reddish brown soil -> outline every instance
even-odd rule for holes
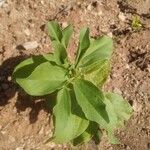
[[[112,1],[104,0],[41,0],[6,0],[4,4],[0,8],[0,150],[37,150],[61,149],[104,150],[150,150],[150,47],[149,43],[150,39],[150,0],[110,0]],[[16,86],[11,80],[11,75],[14,68],[20,61],[32,55],[41,54],[51,51],[51,44],[47,32],[46,24],[48,21],[55,19],[64,26],[71,24],[75,27],[75,32],[70,50],[72,55],[77,42],[79,30],[82,26],[89,26],[91,31],[91,36],[106,34],[113,37],[115,45],[114,52],[112,59],[112,71],[109,79],[104,89],[120,93],[129,101],[129,102],[133,107],[134,113],[124,128],[116,132],[117,137],[121,140],[121,144],[117,145],[110,145],[105,135],[102,139],[101,143],[97,146],[93,141],[80,147],[74,148],[67,145],[57,145],[53,143],[43,144],[51,136],[53,129],[51,118],[51,112],[47,107],[44,99],[34,98],[27,95]],[[132,31],[131,21],[134,16],[138,16],[142,23],[142,28],[138,31]],[[37,41],[39,45],[36,49],[30,50],[24,50],[22,44],[29,41]]]

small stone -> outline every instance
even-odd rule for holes
[[[148,63],[147,71],[150,73],[150,65]]]
[[[127,63],[125,66],[126,69],[130,69],[130,67]]]
[[[24,32],[28,37],[30,34],[30,30],[29,29],[25,29]]]
[[[90,11],[92,10],[91,4],[87,6],[87,10]]]
[[[67,22],[63,22],[62,25],[63,28],[65,28],[69,25],[68,24]]]
[[[24,147],[18,147],[14,150],[24,150]]]
[[[1,132],[4,136],[7,132],[5,131],[1,131]]]
[[[7,79],[9,81],[13,80],[12,79],[10,75]]]
[[[128,146],[127,145],[126,150],[130,150],[132,149]]]
[[[113,37],[113,33],[111,32],[110,31],[107,35],[112,38]]]
[[[100,9],[99,12],[97,14],[98,16],[102,16],[103,13]]]
[[[2,5],[7,1],[5,0],[0,0],[0,7],[4,6]]]
[[[35,26],[34,22],[33,24],[32,22],[31,27],[34,28]]]
[[[114,88],[114,93],[121,95],[122,95],[122,91],[120,89],[116,88]]]
[[[136,102],[134,102],[132,107],[135,112],[140,112],[142,109],[142,105]]]
[[[44,1],[42,0],[40,1],[42,5],[44,5]]]
[[[16,115],[17,111],[17,110],[15,106],[13,109],[13,111]]]
[[[26,50],[35,49],[40,45],[35,41],[31,41],[33,42],[27,42],[22,45]]]
[[[44,133],[44,129],[43,126],[39,132],[40,136],[41,135]]]
[[[124,22],[126,20],[126,16],[124,15],[125,14],[120,12],[118,16],[119,19]]]

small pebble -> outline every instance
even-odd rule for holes
[[[42,127],[39,132],[39,135],[42,135],[44,132],[44,128]]]
[[[27,42],[22,45],[26,50],[36,49],[39,45],[36,41],[31,41],[33,42]]]
[[[150,74],[150,65],[148,65],[147,70]]]
[[[15,106],[12,111],[16,114],[17,114],[17,110]]]
[[[30,30],[29,29],[25,29],[24,32],[28,37],[30,34]]]
[[[68,24],[67,22],[63,22],[62,25],[63,28],[65,28],[69,25]]]
[[[114,88],[114,93],[121,95],[122,95],[122,91],[120,89],[116,88]]]
[[[118,16],[119,19],[124,22],[126,20],[126,16],[124,15],[125,14],[120,12]]]
[[[1,132],[4,136],[7,132],[5,131],[1,131]]]
[[[42,5],[44,5],[44,1],[42,0],[40,1]]]
[[[125,66],[126,69],[130,69],[130,67],[127,63]]]
[[[87,6],[87,10],[90,11],[92,10],[91,4]]]
[[[127,145],[126,150],[130,150],[132,149],[128,146]]]
[[[24,147],[18,147],[14,150],[24,150]]]
[[[142,105],[136,102],[134,102],[132,107],[135,112],[140,112],[142,109]]]
[[[7,79],[9,81],[13,80],[12,79],[10,75]]]
[[[112,38],[113,38],[113,33],[111,32],[110,31],[107,35]]]
[[[98,16],[102,16],[103,13],[100,9],[99,12],[97,14]]]
[[[6,0],[0,0],[0,7],[2,7]]]

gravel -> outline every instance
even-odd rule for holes
[[[38,41],[30,41],[32,42],[27,42],[22,45],[26,50],[36,49],[39,45],[37,42]]]

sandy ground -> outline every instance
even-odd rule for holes
[[[63,149],[70,150],[74,149],[81,150],[150,150],[150,44],[150,1],[148,0],[92,0],[45,0],[0,0],[0,150],[48,150],[52,149],[56,150]],[[91,36],[96,36],[106,34],[112,37],[115,45],[112,60],[112,69],[110,77],[105,87],[105,90],[109,90],[123,95],[133,107],[134,112],[132,117],[124,127],[116,132],[117,137],[120,139],[121,144],[117,145],[110,145],[106,137],[104,136],[100,144],[96,145],[93,141],[80,147],[74,148],[68,145],[57,145],[53,143],[44,144],[45,141],[52,135],[53,127],[51,120],[51,110],[49,110],[44,99],[30,97],[18,88],[11,80],[11,75],[14,68],[20,61],[32,55],[42,54],[51,51],[51,44],[47,32],[46,23],[51,20],[57,20],[63,27],[68,24],[72,24],[75,31],[69,53],[72,56],[76,48],[76,44],[78,40],[79,29],[84,26],[90,27],[91,32]],[[140,30],[136,31],[132,30],[132,19],[136,16],[141,20],[142,26]],[[34,49],[29,49],[25,50],[22,45],[27,42],[35,42],[36,44]]]

